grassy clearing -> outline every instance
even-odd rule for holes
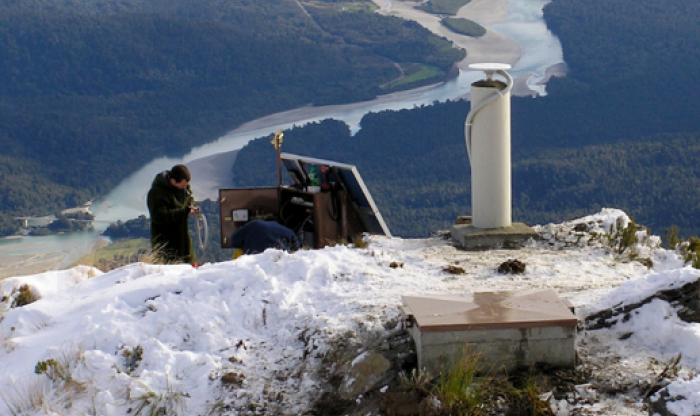
[[[129,264],[145,260],[144,258],[150,250],[150,241],[147,239],[125,239],[93,252],[85,256],[73,265],[84,265],[97,268],[105,272]]]
[[[426,4],[416,7],[417,8],[433,14],[440,14],[455,15],[459,9],[470,2],[472,0],[429,0]]]
[[[454,18],[448,17],[441,20],[441,24],[456,33],[468,36],[477,38],[482,36],[486,33],[486,29],[482,26],[475,22],[468,19],[460,18]]]
[[[369,1],[363,1],[335,2],[331,3],[315,1],[309,1],[307,2],[302,2],[304,5],[313,7],[324,8],[332,8],[340,12],[373,12],[378,8],[373,2]]]
[[[340,11],[353,12],[358,12],[362,11],[369,12],[373,12],[378,8],[375,4],[371,2],[350,2],[346,3],[339,3]]]
[[[443,76],[443,72],[439,68],[420,64],[412,64],[404,66],[405,76],[384,85],[383,86],[384,89],[391,90],[413,84],[420,84],[427,80],[434,79],[437,81]]]

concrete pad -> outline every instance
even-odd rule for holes
[[[462,223],[453,225],[450,231],[453,242],[459,247],[466,250],[473,249],[504,248],[513,248],[518,247],[531,238],[536,239],[540,238],[539,234],[532,228],[522,223],[514,223],[509,227],[486,229],[477,228],[470,224],[466,224]]]
[[[402,296],[402,312],[405,326],[415,341],[419,367],[433,374],[444,371],[463,354],[465,347],[472,353],[480,354],[480,365],[484,369],[514,369],[533,366],[540,363],[561,367],[575,367],[575,340],[577,320],[565,302],[561,300],[556,292],[550,289],[535,289],[516,292],[483,292],[447,295]]]

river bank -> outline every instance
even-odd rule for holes
[[[62,249],[46,249],[47,243],[45,238],[28,237],[24,236],[3,238],[0,247],[0,280],[10,277],[38,274],[50,270],[58,270],[70,267],[84,254],[98,250],[110,244],[110,240],[97,235],[88,242],[82,241],[79,235],[64,234],[57,236],[49,236],[59,242],[51,244],[60,247]],[[23,246],[21,252],[15,254],[15,244]]]
[[[440,23],[441,17],[416,9],[421,2],[386,0],[372,0],[379,8],[378,13],[415,21],[432,32],[453,42],[455,46],[467,50],[467,57],[456,65],[462,70],[468,70],[469,64],[480,62],[494,62],[507,63],[514,67],[521,58],[521,49],[517,42],[487,27],[486,34],[478,38],[461,35],[451,31]],[[227,135],[233,136],[286,123],[292,123],[296,120],[304,120],[329,118],[327,114],[339,114],[365,108],[371,103],[375,105],[409,100],[417,94],[435,87],[431,85],[415,89],[378,96],[373,101],[319,107],[309,106],[270,115],[244,124]],[[196,196],[202,199],[215,199],[218,195],[218,189],[226,188],[231,179],[227,179],[236,156],[228,158],[203,158],[204,164],[198,158],[188,165],[194,177],[203,179],[192,179],[197,188]],[[482,25],[500,23],[506,20],[508,0],[473,0],[458,11],[456,16],[472,20]],[[529,76],[515,78],[514,95],[530,95],[532,92],[527,84]]]
[[[477,38],[458,34],[450,30],[441,24],[442,17],[416,9],[422,2],[387,0],[372,0],[380,8],[378,13],[398,17],[416,22],[430,31],[451,41],[454,45],[467,51],[467,57],[456,65],[461,69],[468,69],[469,64],[480,62],[496,62],[509,64],[513,67],[521,57],[522,53],[521,49],[516,41],[486,26],[492,24],[503,22],[506,18],[508,0],[473,0],[458,10],[457,17],[471,20],[485,27],[486,34]]]
[[[218,199],[218,190],[233,186],[232,169],[238,151],[250,141],[262,137],[269,137],[274,132],[333,118],[345,122],[353,134],[359,131],[362,118],[368,113],[392,110],[397,111],[449,100],[467,98],[472,83],[484,76],[481,72],[462,69],[458,77],[440,84],[380,96],[370,101],[340,105],[317,107],[311,105],[270,115],[244,124],[216,140],[193,149],[182,157],[166,157],[156,158],[128,177],[106,195],[94,202],[91,209],[99,222],[125,221],[147,214],[145,196],[156,174],[177,164],[187,164],[192,172],[192,186],[196,200]],[[510,73],[515,81],[514,95],[546,95],[544,85],[549,76],[566,73],[560,41],[547,29],[541,10],[549,0],[473,0],[459,11],[458,15],[485,25],[495,25],[487,30],[487,36],[471,38],[447,31],[435,17],[412,8],[419,3],[373,0],[382,8],[378,13],[391,14],[417,21],[434,29],[439,35],[451,39],[456,45],[467,49],[467,58],[458,64],[461,69],[472,62],[500,62],[514,65]],[[84,242],[68,247],[64,240],[37,238],[22,241],[27,246],[17,250],[17,244],[0,241],[0,264],[21,263],[12,270],[25,271],[17,274],[30,274],[29,262],[42,259],[24,255],[32,253],[60,252],[70,249],[81,252],[74,261],[91,251],[91,245],[99,238],[99,231],[74,236]],[[68,267],[72,262],[60,257],[54,264],[44,270]],[[45,256],[46,263],[51,261],[51,256]]]

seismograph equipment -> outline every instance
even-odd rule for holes
[[[472,83],[470,96],[471,108],[465,122],[465,136],[467,151],[471,167],[471,216],[459,216],[450,231],[452,239],[457,246],[466,249],[481,248],[490,248],[502,246],[515,247],[532,238],[537,238],[538,234],[530,227],[524,224],[512,222],[511,149],[511,121],[510,98],[514,79],[505,71],[510,69],[510,65],[497,63],[481,63],[468,65],[472,69],[485,72],[486,78]],[[498,75],[502,79],[495,79],[493,75]]]
[[[293,230],[303,247],[318,248],[349,241],[365,233],[392,236],[356,167],[348,164],[280,152],[278,158],[279,164],[286,172],[287,185],[280,178],[278,187],[219,189],[219,206],[221,229],[221,248],[232,248],[230,238],[236,230],[252,220],[273,220]]]
[[[465,123],[465,139],[471,167],[472,201],[472,226],[479,228],[492,228],[507,227],[511,225],[511,131],[510,94],[513,84],[512,77],[505,71],[511,67],[509,64],[471,64],[470,68],[484,71],[488,78],[473,83],[471,89],[471,110]],[[493,78],[494,73],[503,76],[505,82]]]

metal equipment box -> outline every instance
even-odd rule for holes
[[[275,220],[294,231],[300,238],[302,245],[313,248],[321,248],[327,245],[347,241],[356,236],[365,233],[387,235],[391,235],[360,175],[355,166],[326,160],[282,153],[280,158],[293,182],[289,185],[277,187],[226,189],[219,190],[219,206],[221,230],[221,248],[232,248],[230,241],[231,237],[236,230],[252,220]],[[312,167],[324,168],[320,180],[320,185],[311,192],[309,174]]]

